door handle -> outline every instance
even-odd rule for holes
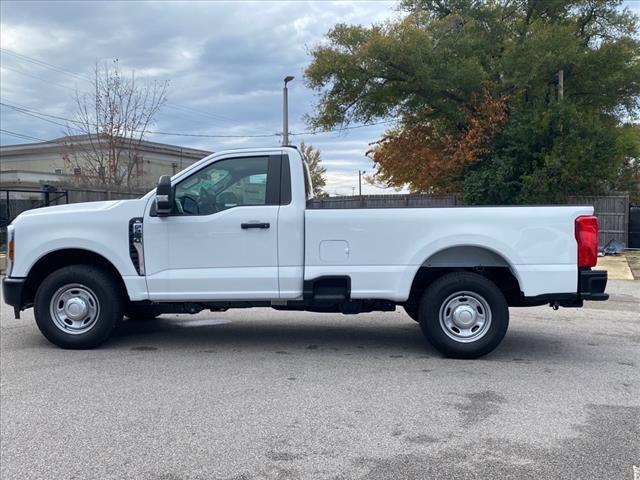
[[[266,229],[270,228],[270,223],[264,222],[252,222],[248,223],[242,223],[241,226],[242,229],[252,229],[250,228]]]

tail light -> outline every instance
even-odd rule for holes
[[[580,216],[575,221],[575,236],[577,241],[578,251],[578,267],[592,267],[597,264],[598,244],[598,221],[596,216]]]

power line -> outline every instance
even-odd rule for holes
[[[219,115],[213,113],[207,112],[182,105],[179,105],[172,102],[166,102],[166,106],[174,109],[181,110],[187,113],[191,113],[191,112],[207,117],[211,118],[220,122],[223,121],[235,121],[235,120],[225,116]]]
[[[152,135],[177,136],[182,137],[205,138],[265,138],[278,137],[280,133],[262,134],[238,135],[227,134],[201,134],[177,132],[168,132],[147,130],[143,132]],[[57,115],[53,115],[16,105],[12,105],[1,101],[0,105],[6,107],[23,114],[31,116],[56,125],[68,128],[68,125],[62,124],[54,120],[50,120],[51,118],[64,121],[78,125],[86,125],[79,121]],[[291,135],[314,135],[341,132],[347,130],[359,129],[372,126],[392,123],[392,121],[382,121],[363,125],[359,125],[326,131],[313,131],[297,133],[291,133]],[[143,133],[138,130],[133,130],[137,133]],[[73,129],[80,131],[77,127]]]
[[[143,132],[152,135],[161,135],[179,137],[210,138],[265,138],[278,137],[280,133],[268,133],[245,135],[233,135],[197,133],[169,132],[162,132],[151,130],[146,130]],[[52,115],[16,105],[12,105],[4,102],[0,102],[3,107],[7,107],[20,113],[34,117],[64,127],[68,126],[49,119],[53,118],[57,120],[61,120],[79,125],[84,125],[84,123],[73,119],[56,115]],[[332,133],[341,132],[345,130],[351,130],[385,124],[392,123],[391,119],[386,121],[346,127],[334,130],[320,131],[313,131],[297,133],[292,133],[289,135],[319,135],[325,133]],[[138,130],[133,131],[140,132]]]
[[[69,126],[49,119],[52,118],[78,125],[86,125],[85,123],[65,117],[48,114],[27,108],[9,104],[4,102],[0,102],[0,106],[6,107],[23,114],[28,115],[60,126],[67,127]],[[177,132],[164,132],[145,130],[144,133],[156,135],[193,137],[206,138],[266,138],[278,136],[278,133],[268,134],[236,135],[227,135],[221,134],[217,135],[207,134],[193,134]],[[143,133],[139,130],[132,130],[137,133]],[[90,126],[96,126],[94,123]]]
[[[395,122],[392,120],[386,120],[384,121],[376,122],[353,126],[342,127],[337,129],[329,130],[321,130],[309,131],[297,133],[289,133],[289,135],[297,136],[306,135],[315,135],[333,133],[339,133],[346,130],[351,130],[364,128],[379,125],[390,124]]]
[[[190,134],[186,133],[166,132],[150,131],[146,131],[146,133],[157,135],[174,136],[188,137],[205,138],[264,138],[277,137],[281,134],[276,133],[268,134],[237,135],[223,135],[219,134],[215,135],[205,134]]]
[[[29,62],[40,67],[49,69],[72,77],[78,79],[84,80],[90,82],[94,82],[90,77],[72,72],[63,68],[38,59],[37,58],[26,55],[4,48],[0,48],[0,52],[11,55],[18,59]],[[225,120],[236,121],[231,118],[196,109],[192,107],[176,104],[172,102],[167,102],[166,106],[189,113],[190,112],[196,113],[220,121]],[[46,82],[49,81],[6,67],[4,64],[3,67]],[[71,87],[63,87],[67,89]]]
[[[0,52],[13,56],[20,59],[45,68],[82,80],[91,81],[89,77],[75,73],[65,69],[32,57],[4,48],[0,48]]]
[[[17,58],[48,69],[76,78],[92,82],[92,79],[86,76],[72,72],[63,68],[23,54],[4,48],[0,48],[0,52],[11,55]],[[175,136],[201,138],[267,138],[281,136],[277,133],[269,134],[235,135],[195,134],[172,132],[144,131],[144,133],[155,135]],[[336,133],[373,126],[394,123],[391,120],[383,121],[339,128],[330,130],[316,130],[289,134],[293,136],[318,135]],[[194,108],[167,102],[165,106],[187,112],[192,112],[212,118],[219,121],[226,119],[231,120],[230,118],[199,110]],[[63,125],[53,121],[38,117],[37,115],[58,119],[77,124],[83,123],[63,117],[59,117],[24,108],[20,112],[60,126],[67,127],[67,125]],[[3,65],[3,67],[35,78],[44,82],[51,83],[47,80],[22,72],[7,67]],[[3,105],[18,111],[20,110],[2,102]],[[65,88],[72,89],[56,83],[53,84]]]
[[[63,118],[36,112],[23,108],[21,108],[1,102],[0,101],[0,105],[9,108],[18,112],[53,124],[67,128],[67,125],[48,119],[43,116],[49,117],[56,118]]]
[[[0,128],[0,132],[14,137],[31,140],[35,140],[44,142],[48,141],[41,138],[36,137],[7,130]]]
[[[27,76],[48,84],[49,85],[53,85],[73,91],[78,91],[71,87],[63,85],[59,83],[56,83],[33,74],[9,67],[3,64],[1,68],[7,70],[12,71],[21,75]]]

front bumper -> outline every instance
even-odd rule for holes
[[[5,303],[14,307],[14,310],[18,316],[20,310],[24,309],[26,301],[25,288],[26,278],[9,278],[5,277],[2,282],[2,290],[3,298]]]
[[[608,278],[608,274],[606,270],[586,270],[579,270],[578,293],[579,297],[584,300],[597,301],[603,301],[608,300],[609,296],[605,291]]]

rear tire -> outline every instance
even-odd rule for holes
[[[37,290],[34,302],[34,313],[37,325],[44,336],[52,343],[60,347],[70,349],[86,349],[95,348],[107,340],[122,317],[122,295],[120,287],[112,276],[98,268],[85,265],[75,265],[60,269],[47,276]]]
[[[477,358],[490,352],[498,346],[506,334],[509,321],[508,305],[503,294],[495,284],[481,275],[469,272],[456,272],[445,275],[432,283],[423,295],[420,305],[420,326],[428,341],[445,356],[453,358]]]

